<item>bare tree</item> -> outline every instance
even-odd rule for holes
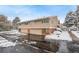
[[[11,23],[8,19],[7,21],[7,16],[1,15],[0,16],[0,29],[1,31],[6,30],[10,30],[11,28]]]

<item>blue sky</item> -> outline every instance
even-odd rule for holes
[[[75,11],[76,10],[76,6],[74,5],[0,5],[0,14],[2,14],[8,17],[9,20],[15,19],[13,18],[17,16],[20,17],[21,20],[24,21],[30,20],[43,17],[46,16],[58,16],[59,19],[62,23],[64,21],[66,14],[70,11]]]

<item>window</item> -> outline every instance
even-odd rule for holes
[[[42,29],[42,34],[45,34],[46,33],[46,29]]]
[[[49,20],[48,19],[44,19],[43,18],[42,23],[49,23]]]

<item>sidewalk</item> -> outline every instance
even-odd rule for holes
[[[79,39],[76,35],[71,32],[69,32],[69,33],[71,37],[73,42],[79,43]]]

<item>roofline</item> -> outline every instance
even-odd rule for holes
[[[39,18],[33,20],[25,21],[24,22],[26,23],[35,21],[42,20],[46,18],[54,17],[58,17],[56,16],[49,16],[45,17]],[[23,23],[22,21],[21,23]]]

